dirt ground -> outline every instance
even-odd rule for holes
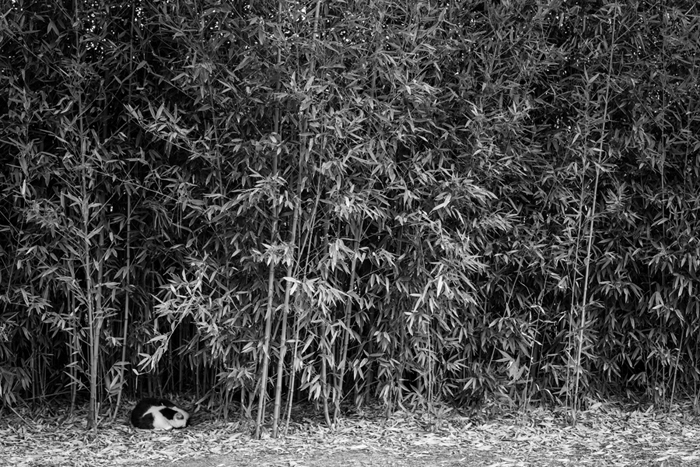
[[[493,465],[508,465],[493,462],[493,459],[486,459],[482,457],[456,456],[450,452],[441,453],[436,450],[432,452],[409,453],[408,456],[401,456],[391,452],[357,452],[340,454],[310,456],[301,458],[292,456],[278,456],[247,458],[238,458],[230,456],[224,456],[203,460],[189,460],[167,465],[178,467],[259,467],[364,467],[375,466],[398,467],[424,467],[428,466],[447,467]]]
[[[349,467],[372,466],[402,467],[513,466],[700,466],[700,421],[690,403],[675,405],[671,411],[660,411],[652,407],[641,409],[627,409],[615,404],[594,404],[589,411],[580,413],[575,426],[563,410],[534,409],[503,414],[486,418],[454,412],[440,421],[422,414],[399,412],[387,418],[381,412],[357,414],[343,418],[332,430],[311,413],[309,418],[301,416],[291,424],[287,436],[275,439],[266,432],[259,441],[250,436],[252,425],[248,420],[219,421],[205,414],[194,414],[194,425],[181,430],[162,432],[132,429],[124,419],[115,423],[104,420],[96,432],[85,431],[84,418],[79,414],[68,418],[63,414],[50,417],[19,413],[0,418],[0,466],[45,467],[89,466],[166,467]]]

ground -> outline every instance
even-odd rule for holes
[[[466,415],[454,410],[439,420],[420,413],[398,412],[387,418],[381,411],[369,411],[344,417],[330,430],[315,413],[291,423],[286,437],[274,439],[266,431],[259,441],[250,436],[252,426],[249,421],[224,422],[204,413],[194,413],[194,426],[171,432],[159,432],[133,429],[122,420],[112,423],[105,419],[95,432],[85,431],[84,414],[43,416],[28,412],[9,413],[0,419],[0,466],[46,467],[50,466],[203,467],[353,467],[368,466],[425,467],[490,466],[700,466],[700,421],[690,403],[676,404],[671,410],[662,411],[652,407],[632,409],[616,404],[597,403],[578,415],[575,425],[566,411],[536,408],[482,416]]]

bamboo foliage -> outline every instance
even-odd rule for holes
[[[64,386],[115,408],[123,395],[186,391],[227,416],[234,406],[264,426],[270,397],[274,436],[296,400],[316,401],[332,426],[346,405],[378,399],[389,409],[402,406],[421,407],[439,418],[444,400],[459,404],[570,402],[576,409],[598,391],[638,394],[664,401],[697,385],[696,239],[698,102],[695,4],[514,1],[234,2],[199,0],[119,2],[74,1],[69,7],[16,0],[1,19],[0,64],[1,225],[0,392],[4,404],[51,396]]]

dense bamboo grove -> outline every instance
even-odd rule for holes
[[[694,393],[700,380],[698,290],[700,181],[698,9],[694,1],[512,0],[352,1],[67,0],[59,1],[5,0],[0,25],[0,397],[4,406],[91,394],[92,423],[97,402],[114,411],[122,398],[163,392],[193,394],[203,403],[220,404],[223,416],[242,407],[259,421],[271,403],[275,429],[295,400],[310,398],[321,403],[330,424],[344,402],[360,405],[376,397],[391,409],[397,404],[542,402],[580,407],[585,396],[644,395],[660,402]]]

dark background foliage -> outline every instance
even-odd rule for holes
[[[699,179],[698,11],[695,2],[611,2],[583,0],[320,1],[234,2],[201,0],[133,1],[68,0],[60,2],[5,0],[0,23],[0,391],[3,407],[65,395],[90,394],[93,420],[97,401],[116,412],[123,394],[188,393],[225,414],[238,406],[262,416],[267,398],[274,402],[274,424],[299,397],[320,401],[330,424],[343,402],[423,405],[431,409],[438,400],[463,405],[496,401],[519,405],[535,401],[580,407],[586,396],[636,395],[662,403],[697,391],[699,304],[697,290]]]

